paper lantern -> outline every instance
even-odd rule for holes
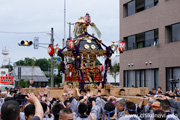
[[[66,41],[66,46],[68,50],[72,50],[73,48],[73,40],[69,39]]]
[[[124,53],[123,52],[125,48],[125,43],[124,42],[120,42],[119,45],[119,47],[118,48],[120,53]]]
[[[87,12],[84,18],[85,24],[88,26],[91,22],[91,18],[89,14]]]
[[[50,56],[53,56],[54,52],[54,48],[51,46],[48,47],[48,52]]]

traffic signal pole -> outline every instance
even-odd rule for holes
[[[53,60],[54,55],[52,55],[51,58],[51,87],[54,87],[54,77],[53,73],[54,69]],[[51,28],[51,42],[53,49],[54,47],[54,40],[53,36],[54,36],[53,28]]]

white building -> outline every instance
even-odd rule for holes
[[[0,68],[0,76],[4,76],[8,75],[8,68]]]

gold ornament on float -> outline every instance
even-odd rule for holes
[[[96,49],[96,46],[95,45],[91,45],[91,49],[94,49],[92,50]]]
[[[85,49],[89,49],[89,45],[87,44],[85,44],[84,47]]]

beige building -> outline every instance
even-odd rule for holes
[[[120,86],[130,87],[134,85],[138,87],[142,87],[157,88],[158,86],[162,87],[164,92],[168,88],[172,88],[170,80],[176,80],[180,79],[180,9],[179,4],[180,6],[180,0],[120,0],[120,39],[125,41],[126,45],[126,50],[120,56],[120,60],[121,64],[120,69]],[[180,88],[180,82],[176,86]]]

